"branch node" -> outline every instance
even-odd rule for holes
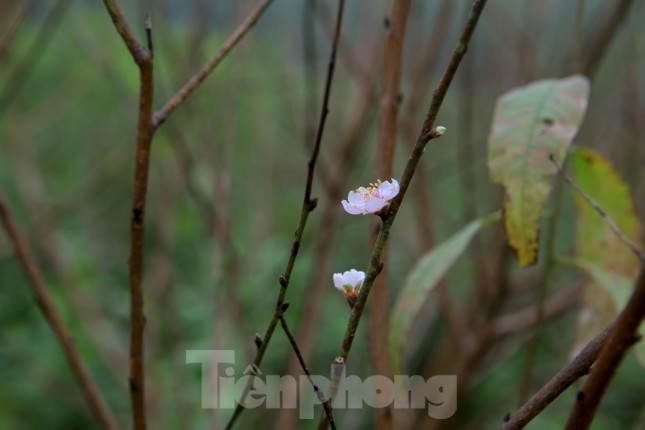
[[[281,275],[279,278],[279,282],[282,287],[286,288],[288,285],[288,281],[284,275]]]
[[[307,208],[309,212],[311,212],[316,208],[318,203],[318,199],[316,198],[312,198],[308,203]]]

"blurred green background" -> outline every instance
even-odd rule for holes
[[[184,364],[187,349],[235,349],[238,376],[252,359],[254,333],[263,333],[272,313],[300,211],[307,164],[322,95],[336,1],[276,0],[255,28],[158,132],[153,142],[145,244],[146,344],[150,429],[214,428],[225,423],[231,411],[201,410],[200,366]],[[128,368],[129,292],[127,267],[138,86],[138,71],[100,1],[4,1],[0,5],[0,184],[41,265],[50,290],[102,390],[125,428],[129,427]],[[405,201],[390,238],[389,287],[394,298],[411,266],[426,249],[428,227],[438,244],[472,219],[500,208],[501,190],[489,182],[486,164],[486,140],[496,98],[509,89],[536,79],[565,76],[579,70],[614,7],[614,1],[490,1],[437,121],[449,129],[443,138],[430,146],[422,160],[424,204],[415,192]],[[342,339],[349,311],[341,295],[332,288],[331,274],[353,268],[365,270],[370,248],[368,219],[343,215],[340,201],[329,199],[330,183],[348,190],[374,180],[378,100],[379,93],[388,1],[349,0],[314,194],[320,207],[312,213],[288,293],[288,319],[294,331],[311,316],[302,311],[314,285],[313,273],[322,260],[317,244],[331,231],[321,215],[329,206],[334,220],[326,286],[318,304],[310,369],[325,376]],[[96,428],[57,343],[36,306],[22,270],[4,233],[0,246],[0,429],[79,429]],[[593,76],[589,111],[575,144],[596,149],[613,162],[629,186],[642,216],[645,205],[645,44],[643,0],[636,0],[616,31]],[[160,107],[217,50],[253,6],[254,1],[165,1],[122,2],[131,25],[142,38],[144,14],[152,13],[155,54],[155,107]],[[394,172],[399,176],[434,87],[450,55],[470,1],[414,1],[406,39],[400,133]],[[481,361],[459,403],[457,415],[444,428],[496,428],[504,414],[517,406],[528,332],[501,341]],[[612,383],[593,428],[597,430],[644,428],[645,373],[630,353]],[[575,335],[576,307],[547,323],[538,352],[534,390],[567,362]],[[420,321],[410,341],[417,346],[405,370],[419,373],[450,334],[429,302],[426,321]],[[493,246],[499,230],[482,235],[478,251],[469,252],[449,274],[447,281],[459,304],[465,308],[477,277],[477,261],[500,248]],[[505,312],[515,311],[535,301],[540,267],[521,270],[509,265],[510,284],[519,292],[506,304]],[[576,395],[569,389],[527,428],[561,429]],[[293,354],[284,334],[277,331],[262,367],[264,373],[284,373]],[[557,228],[556,255],[572,252],[573,202],[566,188]],[[365,323],[361,325],[347,372],[370,375]],[[372,429],[371,409],[338,412],[340,428]],[[246,411],[238,428],[269,427],[278,413],[261,409]],[[558,268],[551,290],[576,283],[581,275],[569,268]],[[341,162],[348,136],[359,121],[361,133],[351,142],[356,154],[347,165]],[[314,428],[316,421],[298,423],[298,428]],[[576,17],[584,2],[583,21]]]

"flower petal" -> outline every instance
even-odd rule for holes
[[[365,273],[361,271],[358,271],[354,269],[351,269],[351,270],[344,273],[344,279],[346,283],[350,284],[355,287],[360,284],[362,284],[365,278]]]
[[[364,212],[364,208],[359,206],[355,204],[351,204],[345,200],[341,202],[346,212],[353,215],[363,214]]]
[[[366,213],[374,213],[379,211],[387,204],[387,200],[375,197],[373,197],[368,201],[367,201],[365,205],[365,209]]]
[[[347,201],[350,203],[355,204],[359,203],[362,204],[364,203],[364,194],[359,193],[354,191],[350,191],[348,195]]]
[[[399,192],[399,184],[397,180],[391,179],[392,182],[386,181],[382,183],[379,187],[379,192],[385,200],[390,200],[396,196]]]
[[[336,273],[333,275],[333,279],[335,288],[344,293],[344,289],[343,286],[344,282],[343,277],[340,273]]]

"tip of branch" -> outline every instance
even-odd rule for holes
[[[447,130],[447,128],[443,126],[438,126],[433,128],[425,135],[424,139],[426,142],[433,139],[438,138],[444,135]]]
[[[148,45],[148,49],[152,54],[153,52],[152,31],[152,21],[150,13],[147,13],[144,21],[144,25],[146,30],[147,41]]]

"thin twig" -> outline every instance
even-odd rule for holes
[[[516,430],[524,428],[527,424],[547,407],[555,399],[577,380],[588,373],[591,367],[598,357],[601,351],[606,344],[614,326],[614,322],[587,343],[587,344],[575,357],[513,414],[508,414],[505,418],[503,423],[498,430]]]
[[[269,345],[278,322],[278,314],[284,302],[292,271],[294,267],[309,214],[316,206],[317,200],[311,198],[314,173],[329,110],[329,101],[333,79],[344,10],[345,0],[339,0],[337,16],[324,93],[315,143],[308,165],[307,177],[300,217],[290,255],[285,270],[279,279],[280,287],[276,305],[276,310],[268,326],[257,353],[253,365],[259,366]],[[251,388],[249,383],[245,388],[240,401],[236,407],[226,427],[228,429],[232,428],[244,409],[242,405]]]
[[[83,359],[76,346],[72,333],[57,310],[46,286],[42,273],[34,258],[26,240],[19,230],[17,225],[10,211],[4,195],[0,192],[0,221],[14,247],[17,256],[26,273],[37,304],[47,322],[54,332],[62,348],[68,362],[83,392],[90,409],[101,426],[107,430],[115,430],[119,428],[111,410],[105,402],[97,385],[93,379]]]
[[[402,201],[413,177],[418,163],[430,140],[440,137],[443,133],[434,128],[434,123],[447,92],[464,55],[487,0],[475,0],[469,17],[463,29],[447,67],[434,93],[420,133],[407,163],[400,181],[400,193],[391,201],[389,210],[382,215],[382,221],[377,239],[372,251],[365,280],[351,314],[343,341],[339,356],[346,360],[351,349],[364,308],[372,286],[382,267],[381,259],[386,242]],[[325,427],[324,423],[325,417],[323,416],[319,428]]]
[[[266,10],[273,0],[264,0],[258,4],[227,40],[214,57],[205,64],[195,75],[191,77],[177,93],[166,102],[164,106],[155,112],[153,122],[154,130],[166,121],[168,117],[197,87],[221,62],[227,55],[256,23]]]
[[[567,183],[575,189],[587,203],[593,207],[603,219],[610,228],[641,262],[645,262],[645,254],[634,243],[617,225],[600,206],[597,202],[590,197],[570,176],[570,175],[559,166],[552,155],[548,155],[550,160]]]
[[[324,395],[320,389],[315,383],[302,355],[295,339],[289,328],[283,313],[288,309],[288,302],[284,301],[281,311],[277,315],[284,332],[289,340],[301,366],[313,388],[319,400],[323,406],[326,415],[329,421],[332,430],[336,430],[336,426],[333,417],[330,405],[330,400],[325,401]]]

